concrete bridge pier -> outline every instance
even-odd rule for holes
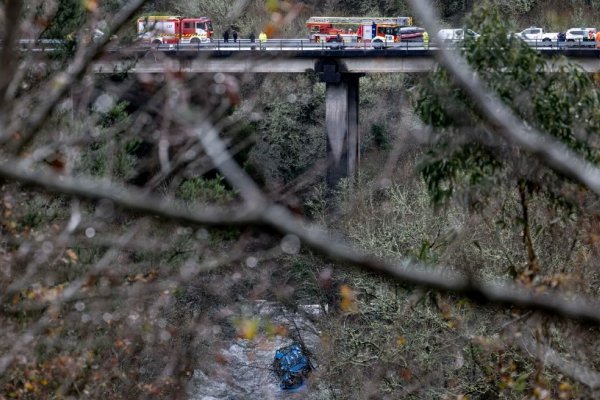
[[[342,178],[348,177],[352,178],[357,175],[359,164],[359,156],[360,136],[358,127],[359,117],[359,82],[360,74],[340,73],[337,63],[323,63],[321,71],[321,80],[326,83],[326,119],[327,141],[327,184],[329,188],[334,188]]]

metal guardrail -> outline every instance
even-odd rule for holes
[[[129,50],[149,50],[171,52],[232,51],[309,51],[344,50],[349,51],[360,50],[364,51],[381,50],[421,50],[437,49],[442,46],[450,48],[455,48],[461,45],[464,41],[447,41],[441,42],[433,40],[425,47],[423,41],[413,40],[397,42],[359,42],[355,41],[331,42],[312,42],[307,39],[270,39],[262,43],[258,41],[252,42],[248,39],[239,39],[235,42],[220,39],[209,42],[186,44],[145,44],[127,48]],[[522,40],[534,49],[544,50],[551,49],[557,50],[578,48],[583,49],[600,49],[600,42],[584,40],[573,41],[541,40]],[[22,51],[45,52],[64,48],[67,42],[54,39],[23,39],[18,41],[19,47]],[[112,48],[113,52],[122,50],[120,48]]]
[[[17,41],[19,49],[23,51],[40,52],[51,52],[55,51],[60,48],[64,48],[67,44],[67,42],[63,40],[55,39],[21,39]]]
[[[190,44],[178,44],[144,45],[143,48],[164,51],[201,51],[205,50],[230,51],[265,50],[269,51],[300,50],[367,50],[419,50],[436,49],[442,46],[452,48],[462,45],[463,40],[447,41],[439,41],[433,40],[425,47],[423,41],[412,40],[397,42],[385,42],[372,43],[351,41],[335,42],[313,42],[307,39],[270,39],[263,43],[256,41],[251,43],[249,39],[240,39],[236,42],[219,40],[204,43]],[[535,49],[570,49],[574,48],[587,49],[600,49],[600,42],[583,40],[573,41],[541,40],[524,40],[529,46]]]
[[[354,49],[370,50],[380,48],[423,48],[423,42],[409,41],[396,43],[394,42],[383,42],[377,44],[362,42],[352,42],[348,41],[340,42],[312,42],[307,39],[270,39],[262,43],[258,41],[251,42],[249,39],[241,39],[236,42],[229,41],[225,42],[221,39],[210,42],[190,44],[161,44],[157,45],[149,44],[142,45],[143,48],[168,51],[173,51],[181,50],[185,51],[194,50],[200,51],[205,50],[227,51],[260,50],[331,50],[343,49],[347,50]]]
[[[425,48],[422,41],[415,41],[389,42],[386,41],[373,43],[369,42],[346,41],[340,42],[313,42],[307,39],[270,39],[263,43],[257,41],[252,42],[248,39],[241,39],[236,42],[219,40],[209,42],[190,44],[146,44],[138,48],[161,51],[204,51],[208,50],[213,51],[244,51],[255,50],[278,51],[339,50],[374,50],[391,49],[420,50],[427,49],[433,47],[433,43]]]
[[[577,48],[586,49],[595,49],[600,48],[600,43],[593,40],[582,39],[574,40],[566,40],[562,41],[554,40],[537,40],[521,39],[531,47],[537,49],[548,49],[546,48],[563,49]]]

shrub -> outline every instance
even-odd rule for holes
[[[235,192],[230,189],[225,185],[223,177],[220,175],[213,179],[208,179],[200,177],[197,177],[184,180],[180,186],[179,191],[179,196],[183,199],[190,202],[207,203],[212,203],[216,202],[220,203],[229,202],[235,197]]]

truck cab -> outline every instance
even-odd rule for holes
[[[436,36],[439,41],[443,43],[447,43],[458,42],[466,39],[467,38],[477,39],[481,35],[469,29],[463,28],[456,29],[443,29],[439,31]]]
[[[546,42],[558,39],[558,33],[546,33],[542,28],[538,27],[530,27],[516,34],[516,36],[524,40],[529,41],[546,41]]]

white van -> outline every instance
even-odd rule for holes
[[[454,42],[461,41],[468,37],[476,39],[481,35],[469,29],[460,28],[462,29],[443,29],[438,32],[436,36],[439,41],[443,43],[449,43]]]

